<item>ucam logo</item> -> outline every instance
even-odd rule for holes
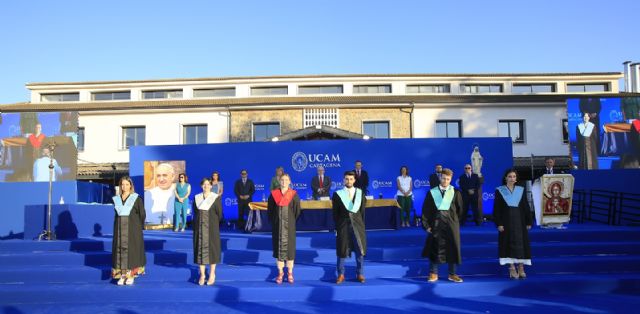
[[[373,180],[372,182],[372,186],[374,189],[383,188],[388,188],[392,187],[392,182],[390,181],[377,180]]]
[[[295,171],[300,172],[304,171],[307,168],[308,162],[306,155],[302,152],[297,152],[293,154],[291,161],[292,167]]]
[[[291,185],[293,189],[298,190],[306,190],[308,187],[309,186],[305,183],[292,183]]]
[[[228,206],[232,206],[237,205],[237,199],[233,198],[226,198],[225,201],[225,205]]]
[[[255,190],[257,191],[261,191],[265,190],[265,185],[263,184],[255,184]]]
[[[623,115],[621,111],[613,110],[611,110],[609,114],[609,117],[611,121],[615,122],[619,122],[623,120]]]
[[[429,184],[428,180],[423,180],[417,179],[413,181],[414,187],[415,188],[428,187],[429,185]]]
[[[490,193],[486,192],[482,194],[482,197],[484,201],[491,200],[493,200],[495,197],[494,193]]]
[[[337,182],[333,181],[331,184],[331,189],[334,190],[342,189],[344,186],[343,182]]]

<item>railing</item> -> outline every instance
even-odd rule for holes
[[[630,225],[640,225],[640,194],[628,193],[619,193],[619,200],[617,209],[618,209],[617,213],[615,214],[616,220],[615,224],[619,225],[624,223]]]
[[[598,222],[613,225],[636,225],[640,226],[640,194],[632,193],[615,192],[604,190],[592,190],[588,191],[582,190],[574,190],[571,216],[572,220],[578,223],[582,223],[585,221]]]

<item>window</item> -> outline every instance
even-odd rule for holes
[[[373,121],[371,122],[363,122],[363,133],[373,138],[389,138],[389,121]]]
[[[75,101],[79,101],[79,93],[58,93],[56,94],[42,94],[41,97],[41,101],[44,102],[62,102]]]
[[[207,144],[207,135],[208,129],[206,124],[201,125],[183,125],[183,144]]]
[[[343,92],[343,86],[341,85],[329,85],[325,86],[299,86],[298,89],[298,94],[342,94]]]
[[[193,91],[193,95],[195,98],[204,97],[234,97],[236,92],[234,87],[229,87],[231,88],[223,88],[201,89],[197,89]]]
[[[609,84],[607,83],[589,83],[585,84],[567,84],[567,92],[573,92],[577,93],[588,92],[600,92],[609,91]]]
[[[501,84],[461,84],[460,87],[461,92],[464,93],[476,94],[485,93],[501,93],[503,90],[503,85]]]
[[[554,84],[514,84],[512,88],[512,93],[551,93],[556,91],[556,85]]]
[[[303,109],[303,125],[305,128],[311,126],[319,125],[323,125],[330,126],[336,128],[338,127],[339,116],[339,112],[337,108],[313,108],[309,109]]]
[[[568,119],[562,119],[562,128],[563,142],[564,144],[568,144],[569,142],[569,132],[568,123]]]
[[[143,96],[143,99],[165,99],[182,98],[183,96],[183,91],[181,90],[158,90],[154,91],[144,91],[142,92]]]
[[[436,128],[435,137],[444,138],[457,138],[462,137],[462,120],[437,120],[436,123]]]
[[[98,92],[92,93],[92,100],[97,101],[119,100],[127,100],[131,99],[131,92],[129,91],[123,91],[119,92]]]
[[[272,123],[253,123],[253,141],[265,141],[276,136],[280,134],[280,122],[274,122]]]
[[[280,95],[288,95],[288,87],[286,86],[278,86],[276,87],[251,87],[251,95],[254,96],[261,96]]]
[[[391,85],[355,85],[353,88],[353,93],[358,94],[376,94],[391,93]]]
[[[79,127],[78,130],[77,143],[77,147],[78,151],[84,151],[85,135],[85,128],[83,127]]]
[[[515,143],[525,143],[524,124],[524,120],[500,120],[498,127],[498,137],[511,137],[514,144]]]
[[[129,126],[127,127],[122,127],[122,149],[128,149],[132,146],[140,146],[145,145],[145,126]]]
[[[440,85],[408,85],[406,88],[406,93],[416,93],[414,94],[421,93],[449,93],[450,91],[450,85],[448,84],[442,84]]]

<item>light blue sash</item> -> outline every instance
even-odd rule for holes
[[[453,186],[449,185],[446,190],[443,197],[439,186],[434,188],[430,191],[435,203],[438,210],[449,210],[454,197],[455,193]]]
[[[200,193],[195,196],[195,201],[196,205],[199,210],[209,210],[209,209],[217,198],[218,194],[211,192],[206,199],[205,197],[204,199],[204,194]]]
[[[580,134],[584,137],[588,137],[591,135],[595,125],[593,123],[589,122],[585,123],[587,124],[581,123],[578,126],[578,127]]]
[[[349,194],[348,190],[345,188],[341,190],[339,190],[336,192],[339,196],[343,204],[348,211],[353,213],[357,213],[359,210],[361,205],[362,195],[362,190],[358,188],[355,189],[355,202],[354,204],[350,198],[349,199]]]
[[[500,193],[506,202],[508,206],[513,207],[518,207],[523,194],[524,188],[520,186],[514,186],[514,189],[512,193],[505,185],[502,185],[497,188]]]
[[[122,202],[121,196],[114,196],[113,199],[115,207],[116,213],[117,211],[118,216],[129,216],[130,213],[134,204],[138,197],[138,194],[134,193],[131,193],[124,204]]]

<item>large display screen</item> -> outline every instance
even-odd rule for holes
[[[42,182],[68,180],[75,180],[77,172],[78,113],[79,112],[25,112],[21,113],[4,113],[0,115],[0,182]]]

